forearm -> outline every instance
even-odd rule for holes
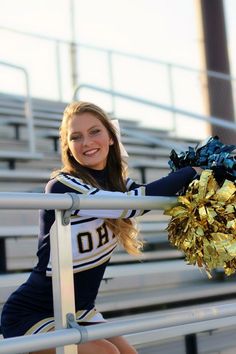
[[[146,195],[149,196],[173,196],[185,186],[189,184],[193,179],[197,172],[194,168],[190,167],[186,167],[174,172],[170,173],[169,175],[146,185]]]

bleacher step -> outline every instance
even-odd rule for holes
[[[174,285],[167,287],[157,287],[152,289],[144,288],[134,289],[131,291],[122,292],[116,291],[115,296],[114,293],[108,294],[104,293],[98,294],[97,304],[98,310],[104,312],[113,310],[111,312],[154,306],[165,304],[166,305],[171,303],[175,304],[179,302],[194,301],[205,299],[215,298],[221,296],[236,294],[236,283],[211,283],[209,280],[209,283],[203,282],[189,282],[186,284],[182,284],[178,286]]]

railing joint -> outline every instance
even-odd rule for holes
[[[75,208],[75,204],[79,199],[78,195],[75,193],[65,193],[67,194],[71,197],[72,203],[71,207],[68,209],[64,211],[63,210],[62,217],[62,224],[65,226],[69,224],[70,222],[71,211],[77,209],[79,209],[77,208],[79,207]]]
[[[75,344],[84,343],[88,341],[88,334],[86,328],[83,326],[81,326],[76,322],[74,314],[70,313],[69,312],[66,316],[67,322],[67,328],[73,328],[79,331],[81,336],[81,340]]]

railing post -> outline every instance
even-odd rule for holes
[[[113,69],[113,57],[112,59],[113,54],[111,50],[110,49],[107,53],[108,59],[108,64],[109,82],[110,90],[113,91],[114,91],[114,86]],[[112,109],[112,114],[115,115],[116,108],[115,107],[115,97],[112,93],[111,97]]]
[[[173,80],[172,75],[172,66],[171,64],[167,64],[168,76],[168,81],[170,96],[170,103],[171,107],[173,107],[175,106],[174,97]],[[173,124],[172,129],[175,134],[176,132],[177,128],[176,115],[176,114],[173,110],[172,114],[173,120]]]
[[[29,149],[31,153],[35,153],[36,149],[35,138],[34,124],[33,117],[32,103],[30,91],[30,85],[28,73],[24,70],[26,85],[26,96],[25,109],[25,113],[27,121],[28,132],[29,136]]]
[[[59,100],[61,101],[63,100],[62,87],[61,69],[60,51],[60,41],[56,41],[56,45],[55,49],[56,53],[56,68],[57,76],[58,92]]]
[[[54,309],[55,325],[56,329],[67,328],[67,322],[66,315],[69,313],[75,314],[74,287],[72,267],[72,250],[71,239],[70,224],[64,225],[63,220],[63,211],[55,210],[55,221],[53,226],[50,240],[52,269],[53,274],[52,278],[53,286],[53,297]],[[76,345],[69,345],[71,346],[61,347],[56,349],[56,354],[77,354],[77,349]]]

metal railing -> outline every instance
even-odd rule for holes
[[[30,84],[29,75],[26,69],[23,67],[13,64],[1,61],[0,62],[0,66],[5,66],[14,70],[18,70],[22,72],[24,76],[25,80],[25,97],[24,108],[27,125],[28,131],[28,138],[29,150],[32,154],[35,153],[35,142],[34,125],[32,109],[32,105],[30,88]]]
[[[196,112],[200,108],[202,111],[203,97],[207,90],[207,80],[211,79],[211,84],[216,86],[218,94],[218,100],[224,104],[225,98],[225,83],[230,82],[233,88],[234,102],[236,101],[235,94],[235,78],[229,75],[213,71],[201,70],[181,65],[152,58],[146,57],[142,55],[128,53],[121,51],[100,47],[79,42],[73,43],[71,41],[22,31],[2,26],[0,26],[0,30],[14,34],[23,37],[36,38],[52,46],[55,64],[55,73],[58,92],[58,99],[62,101],[68,101],[68,95],[66,100],[63,93],[66,86],[70,85],[72,81],[68,74],[73,68],[67,69],[67,76],[62,77],[63,73],[62,66],[63,55],[62,50],[66,49],[67,53],[71,50],[71,46],[76,49],[78,58],[76,72],[78,72],[78,84],[81,82],[91,82],[86,73],[91,71],[94,67],[88,67],[87,72],[83,66],[81,69],[82,56],[81,52],[86,51],[86,58],[92,55],[101,54],[104,58],[106,69],[106,78],[104,81],[104,88],[111,90],[117,90],[117,80],[116,75],[119,71],[119,76],[125,75],[118,63],[121,58],[125,63],[124,67],[127,75],[127,69],[132,69],[136,64],[141,65],[154,65],[152,69],[152,75],[157,71],[159,76],[157,81],[161,81],[161,86],[155,88],[155,99],[161,101],[158,97],[162,92],[164,86],[166,91],[163,101],[171,106],[188,107],[189,98],[189,84],[193,90],[192,98],[197,104]],[[115,97],[112,95],[112,110],[116,112],[116,107]],[[143,92],[145,88],[140,79],[140,92]],[[149,86],[156,82],[150,75]],[[173,110],[173,128],[175,128],[175,113]],[[182,93],[182,99],[178,93],[181,89]],[[127,88],[127,80],[125,80],[125,91]],[[137,79],[134,85],[138,85]],[[129,59],[132,64],[130,66]],[[146,70],[139,70],[141,72]]]
[[[104,209],[121,209],[122,207],[134,209],[155,209],[164,208],[176,202],[176,198],[166,197],[111,197],[102,198],[94,196],[93,197],[79,196],[73,193],[65,195],[59,194],[49,195],[34,193],[27,194],[23,193],[0,193],[0,209],[55,209],[56,220],[52,230],[52,236],[50,241],[52,258],[53,282],[53,296],[55,323],[56,329],[67,328],[67,313],[75,314],[72,265],[72,254],[70,232],[70,218],[71,210],[84,209],[101,209],[101,202]],[[72,348],[58,348],[57,354],[74,354],[77,352]],[[7,353],[7,351],[2,351],[4,347],[2,342],[0,348],[0,353]],[[7,341],[5,345],[11,345],[11,341]],[[19,354],[21,350],[17,349]]]
[[[199,305],[198,310],[189,310],[178,312],[175,311],[167,316],[156,316],[152,318],[145,316],[140,321],[132,320],[122,320],[85,327],[73,327],[73,316],[67,316],[69,326],[71,323],[71,327],[67,329],[59,329],[53,332],[49,332],[44,334],[31,335],[23,337],[18,337],[3,340],[0,344],[0,354],[19,354],[26,351],[47,349],[60,346],[68,346],[63,349],[57,349],[57,354],[77,354],[77,348],[71,344],[77,344],[99,339],[108,338],[120,335],[144,332],[155,336],[155,341],[161,340],[194,333],[213,330],[214,329],[231,327],[236,325],[236,304],[229,304],[207,307]],[[153,333],[148,332],[155,330]]]
[[[77,42],[21,31],[6,27],[0,26],[0,31],[5,31],[23,38],[35,38],[41,41],[42,45],[47,45],[51,50],[51,58],[54,63],[52,70],[44,70],[46,75],[49,71],[52,76],[47,82],[54,83],[53,98],[62,101],[70,101],[73,95],[75,82],[84,88],[83,82],[89,83],[86,88],[91,89],[97,79],[99,90],[88,100],[100,99],[99,93],[109,94],[110,98],[109,103],[111,109],[107,108],[105,103],[99,102],[107,111],[111,111],[120,118],[124,109],[123,101],[129,99],[130,105],[124,114],[128,114],[127,120],[134,117],[138,120],[143,121],[145,115],[150,123],[157,127],[173,133],[173,135],[187,137],[192,136],[193,131],[197,133],[193,137],[199,140],[205,139],[211,133],[208,124],[228,129],[225,138],[229,135],[229,139],[232,140],[232,133],[229,129],[235,130],[235,123],[233,117],[226,121],[214,116],[207,117],[208,108],[209,87],[213,90],[218,102],[224,107],[228,104],[226,87],[231,87],[233,104],[236,102],[235,77],[222,73],[197,69],[135,54],[95,46],[84,43]],[[101,62],[104,72],[96,79],[90,73],[94,68],[93,62],[97,63],[96,54]],[[192,130],[185,130],[185,123],[181,120],[186,117],[197,120]],[[34,151],[35,134],[29,134],[30,151]],[[151,118],[161,110],[165,113],[161,120]],[[146,113],[140,110],[140,104],[146,104]],[[43,86],[44,82],[40,84],[39,77],[33,87]],[[127,73],[134,76],[134,80],[129,80]],[[31,80],[34,80],[35,69],[32,73]],[[68,60],[70,55],[74,56],[72,61]],[[140,80],[135,80],[138,74]],[[126,78],[121,82],[120,77]],[[30,65],[26,62],[26,69]],[[140,92],[143,97],[138,97]],[[66,57],[68,62],[63,61]],[[88,64],[90,59],[92,65]],[[161,146],[165,145],[163,140]]]
[[[56,220],[53,227],[50,241],[51,247],[53,279],[53,296],[55,323],[56,331],[47,333],[0,340],[0,354],[17,354],[27,351],[32,351],[56,347],[56,354],[77,354],[76,344],[83,343],[92,340],[145,331],[156,330],[156,339],[169,338],[174,336],[222,327],[228,327],[236,324],[236,304],[230,304],[215,306],[201,306],[197,309],[186,310],[179,312],[174,311],[167,316],[161,315],[156,316],[144,315],[141,321],[131,320],[122,320],[85,327],[78,326],[74,318],[75,313],[72,262],[72,253],[70,233],[70,215],[72,210],[79,209],[119,209],[123,208],[153,210],[166,208],[176,203],[176,197],[144,197],[120,196],[110,197],[86,196],[74,194],[6,193],[0,193],[0,209],[8,210],[15,209],[55,209]]]
[[[158,102],[145,99],[144,98],[130,95],[118,91],[106,89],[95,85],[85,84],[81,84],[76,88],[74,92],[73,99],[77,99],[79,91],[85,88],[97,91],[111,96],[112,97],[116,97],[143,104],[149,106],[161,109],[167,111],[185,116],[192,119],[200,120],[213,125],[230,129],[236,130],[236,123],[231,122],[215,117],[211,116],[207,116],[184,110],[170,105],[166,105]]]

